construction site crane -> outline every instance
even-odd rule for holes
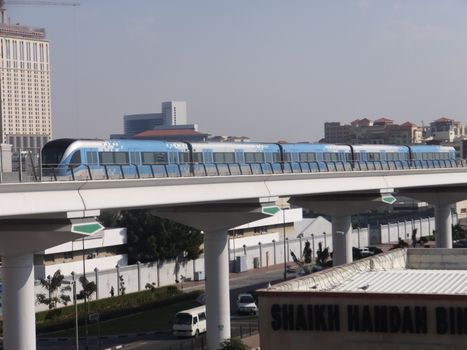
[[[48,1],[32,0],[20,0],[16,1],[12,0],[0,0],[0,10],[1,22],[3,25],[4,21],[4,15],[6,10],[5,5],[42,5],[63,6],[74,6],[72,7],[80,6],[79,2]]]

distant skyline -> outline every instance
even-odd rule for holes
[[[169,0],[80,0],[80,6],[6,5],[6,15],[15,23],[45,28],[50,44],[52,67],[52,111],[54,137],[108,138],[110,134],[123,132],[123,114],[160,112],[160,102],[172,100],[187,101],[188,123],[197,123],[201,131],[216,135],[246,135],[257,141],[316,141],[324,136],[324,123],[334,121],[348,123],[357,118],[375,119],[385,116],[399,123],[410,121],[420,125],[444,116],[467,123],[467,2],[460,0],[414,0],[386,1],[358,0],[286,1],[266,0]]]

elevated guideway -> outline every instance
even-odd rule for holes
[[[351,195],[359,192],[378,194],[384,192],[414,193],[421,190],[433,193],[449,190],[460,192],[467,188],[467,167],[453,169],[435,169],[390,171],[315,173],[305,174],[255,175],[230,176],[132,179],[110,180],[49,182],[9,184],[0,184],[0,217],[38,215],[112,209],[166,206],[232,201],[241,201],[252,199],[274,197],[298,197],[333,194]]]
[[[74,232],[73,228],[76,222],[86,222],[98,216],[101,210],[117,209],[150,208],[158,215],[197,227],[205,232],[205,240],[207,281],[208,343],[209,349],[215,349],[223,339],[230,337],[228,283],[227,232],[230,228],[265,216],[264,206],[273,206],[279,197],[288,197],[290,202],[330,214],[333,219],[333,238],[336,264],[344,264],[351,261],[349,233],[350,227],[350,217],[353,213],[382,204],[381,194],[412,196],[433,203],[437,214],[437,241],[444,247],[451,248],[450,205],[455,202],[467,198],[467,168],[440,168],[381,171],[362,171],[340,172],[242,175],[78,181],[19,183],[0,183],[0,253],[4,259],[4,278],[5,294],[4,303],[10,305],[4,308],[4,349],[35,349],[35,327],[34,312],[31,303],[34,299],[33,284],[33,252],[76,238],[85,233]]]

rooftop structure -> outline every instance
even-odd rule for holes
[[[209,135],[209,134],[199,132],[194,129],[190,128],[174,128],[170,129],[165,129],[147,130],[143,132],[137,134],[132,137],[138,139],[153,139],[171,141],[175,141],[179,140],[196,142],[197,141],[206,141]]]
[[[353,120],[350,124],[342,125],[338,122],[329,122],[325,123],[325,133],[324,142],[329,143],[364,144],[410,144],[422,142],[422,129],[409,121],[400,125],[394,123],[392,119],[382,117],[374,121],[367,118]]]
[[[309,344],[328,349],[406,349],[463,349],[467,332],[467,255],[465,249],[436,249],[400,249],[278,284],[258,292],[259,298],[261,347],[274,350],[287,348],[306,349]]]
[[[187,127],[187,121],[186,102],[182,101],[168,101],[161,104],[162,113],[133,114],[124,116],[124,137],[128,138],[148,130],[167,129],[176,126],[182,126]],[[192,128],[196,129],[196,126],[189,126]]]

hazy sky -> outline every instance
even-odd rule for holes
[[[324,121],[339,121],[347,123],[356,118],[367,117],[373,120],[384,115],[399,123],[409,121],[426,124],[438,117],[445,116],[467,123],[467,1],[461,0],[393,0],[320,0],[272,0],[80,0],[80,7],[7,5],[7,16],[15,23],[44,27],[51,44],[54,137],[107,137],[112,133],[123,132],[123,114],[159,112],[161,102],[167,100],[186,100],[189,122],[198,124],[201,131],[217,135],[246,135],[258,141],[315,141],[324,136]]]

